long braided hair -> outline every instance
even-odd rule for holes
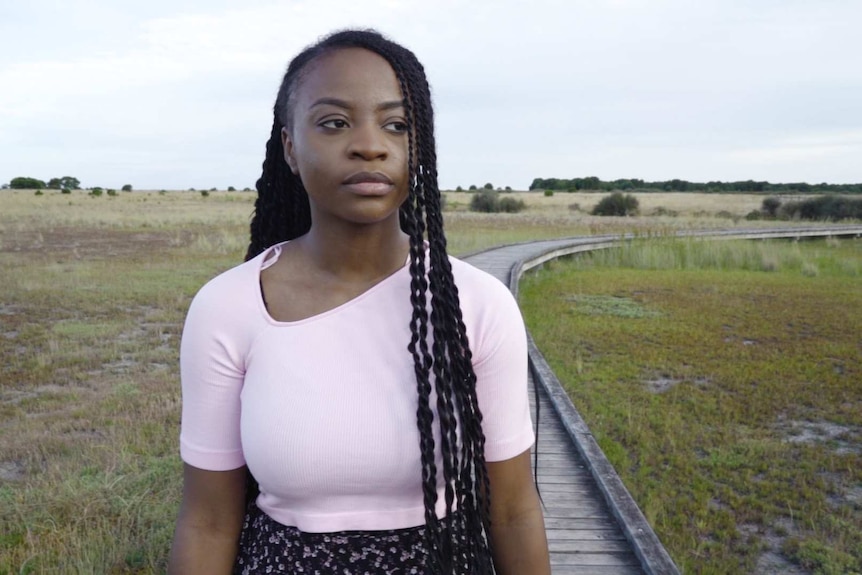
[[[411,339],[407,346],[413,357],[418,395],[417,423],[419,431],[428,556],[427,573],[438,575],[489,575],[493,573],[488,535],[490,488],[484,456],[484,437],[469,344],[446,248],[437,176],[436,156],[430,91],[423,67],[412,52],[371,30],[348,30],[329,35],[296,56],[288,67],[275,102],[273,124],[260,179],[256,183],[258,195],[251,224],[251,239],[246,258],[251,259],[273,244],[302,236],[311,226],[309,203],[302,181],[286,165],[280,131],[292,121],[292,97],[308,64],[320,55],[344,48],[363,48],[382,56],[391,66],[400,85],[408,128],[409,196],[400,209],[401,228],[409,237],[410,300],[413,308],[410,324]],[[438,520],[436,513],[438,469],[435,463],[435,423],[431,403],[432,385],[435,392],[447,520]],[[250,495],[256,493],[256,484],[251,477]]]

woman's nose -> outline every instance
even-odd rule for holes
[[[385,159],[388,154],[387,144],[384,131],[380,126],[375,123],[368,122],[355,125],[352,131],[349,149],[349,155],[354,158],[364,159],[368,161],[373,160]]]

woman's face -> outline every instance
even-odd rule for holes
[[[398,209],[408,195],[407,149],[408,145],[407,126],[399,83],[389,63],[378,54],[359,48],[347,48],[326,54],[309,63],[300,80],[293,96],[291,127],[282,129],[285,158],[292,171],[300,177],[309,197],[313,227],[335,221],[368,224],[389,221],[398,224]]]

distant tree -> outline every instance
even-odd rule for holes
[[[131,184],[126,184],[122,186],[121,190],[125,192],[131,192],[133,188]]]
[[[252,191],[251,188],[247,187],[246,187],[241,191],[246,192],[250,192]]]
[[[77,178],[69,176],[65,176],[60,178],[53,178],[49,180],[48,184],[48,188],[55,189],[60,189],[65,188],[70,189],[80,189],[80,182]]]
[[[217,188],[215,187],[213,187],[208,191],[213,192],[217,191]]]
[[[5,183],[0,186],[0,189],[6,190],[7,189],[10,187],[8,183]]]
[[[469,188],[470,191],[475,191],[477,190],[477,186],[475,185],[471,185]]]
[[[615,192],[602,198],[592,211],[592,215],[609,216],[629,216],[636,215],[638,211],[639,205],[637,198],[630,194],[623,195],[621,192]]]
[[[511,186],[505,186],[505,190],[508,191],[512,191],[512,190]]]
[[[10,182],[10,187],[13,189],[42,189],[46,187],[46,185],[44,181],[35,178],[27,177],[15,177]]]
[[[231,192],[235,192],[236,191],[235,187],[231,186],[228,186],[227,189],[227,191]]]
[[[460,186],[457,186],[455,191],[458,192],[463,192],[463,188],[459,185]]]
[[[488,190],[493,190],[494,188],[492,184],[490,183],[486,183],[483,187],[483,189]]]

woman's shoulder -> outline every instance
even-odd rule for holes
[[[250,308],[254,308],[260,298],[259,283],[260,271],[269,250],[255,257],[239,264],[220,273],[208,281],[199,289],[192,302],[192,308],[205,308],[223,314],[229,314],[232,310],[236,310],[240,313],[247,313]]]

